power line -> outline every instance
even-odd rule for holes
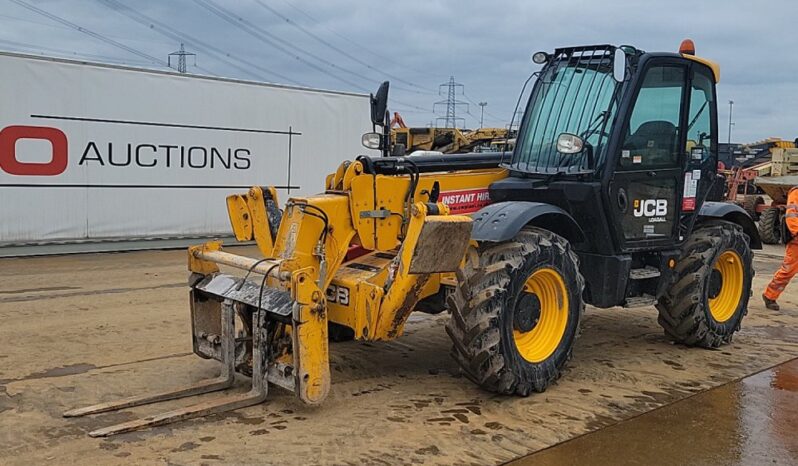
[[[369,90],[358,84],[341,77],[293,53],[275,42],[283,43],[315,59],[338,69],[346,71],[363,80],[363,75],[346,70],[328,61],[302,49],[274,35],[241,17],[219,6],[210,0],[194,0],[194,2],[231,24],[257,38],[263,42],[274,47],[284,53],[304,63],[312,68],[349,85],[356,89],[365,92],[369,92]],[[411,107],[424,110],[422,107],[392,99],[394,102]]]
[[[349,70],[303,49],[271,33],[247,20],[209,0],[192,0],[198,4],[222,19],[291,57],[322,73],[327,75],[363,92],[371,91],[357,83],[341,77],[302,57],[293,53],[288,48],[296,50],[320,62],[338,70],[348,73],[359,79],[367,79],[360,73]],[[402,103],[412,107],[421,108],[412,104]],[[375,83],[381,81],[370,80]]]
[[[253,0],[263,8],[282,19],[323,45],[345,56],[351,60],[372,70],[384,76],[424,91],[430,95],[434,94],[427,89],[412,82],[403,79],[379,69],[342,49],[334,45],[328,41],[322,38],[265,3],[261,0]],[[420,93],[420,92],[408,89],[405,91]]]
[[[117,57],[112,57],[103,55],[84,53],[80,53],[70,50],[46,47],[33,44],[2,39],[0,39],[0,43],[5,44],[20,49],[29,49],[33,53],[43,54],[45,52],[64,55],[66,57],[99,60],[119,64],[134,64],[138,65],[145,64],[149,64],[149,62],[134,60],[122,60]]]
[[[506,119],[502,118],[499,117],[485,110],[484,113],[490,117],[497,121],[502,122],[506,121]],[[471,104],[476,105],[480,105],[480,103],[476,102],[472,99],[464,92],[463,91],[463,95]]]
[[[21,22],[33,24],[39,26],[62,31],[70,31],[74,29],[70,27],[59,24],[54,24],[50,21],[45,21],[43,17],[40,21],[38,17],[25,18],[12,15],[0,14],[0,18],[11,20],[15,22]],[[116,34],[110,34],[106,33],[105,36],[109,38],[120,40],[124,40],[132,42],[143,42],[154,43],[162,46],[162,41],[147,40],[140,38],[132,38]]]
[[[243,72],[247,75],[263,81],[271,80],[231,61],[227,58],[235,60],[268,75],[278,78],[287,82],[302,86],[307,86],[281,74],[265,68],[249,61],[233,55],[215,46],[190,35],[174,30],[171,26],[143,14],[116,0],[97,0],[107,7],[148,28],[166,37],[179,42],[184,42],[201,52],[211,55],[220,61]],[[210,74],[216,74],[199,67],[198,68]]]
[[[207,53],[215,57],[219,60],[244,72],[265,81],[270,81],[226,59],[228,58],[234,59],[260,71],[277,77],[285,81],[302,86],[308,86],[279,73],[265,68],[249,61],[235,56],[210,44],[188,34],[179,31],[175,31],[172,27],[153,18],[145,15],[116,0],[97,0],[112,9],[122,14],[144,26],[174,40],[186,43],[201,52]],[[201,5],[227,22],[235,25],[235,16],[229,12],[225,18],[225,11],[214,11],[212,5]],[[421,110],[426,110],[420,107],[392,99],[392,101]],[[368,90],[351,82],[360,90],[368,92]],[[323,72],[327,71],[314,65],[314,68]],[[259,36],[261,40],[266,39]]]
[[[362,50],[376,57],[393,64],[402,68],[411,70],[421,75],[433,76],[424,72],[413,69],[402,63],[398,62],[392,58],[374,51],[364,46],[359,42],[351,39],[343,35],[331,28],[327,26],[304,10],[287,0],[283,0],[287,5],[315,23],[320,25],[341,39]],[[434,78],[438,79],[439,77]]]
[[[146,59],[150,62],[156,63],[169,68],[169,63],[158,58],[125,45],[100,34],[73,23],[61,17],[38,8],[21,0],[9,0],[20,6],[61,24],[133,54]],[[169,37],[180,39],[187,38],[186,42],[203,44],[203,42],[189,36],[172,33],[168,31],[168,27],[131,9],[115,0],[98,0],[110,5],[114,9],[149,28]],[[295,81],[268,70],[263,69],[252,63],[238,59],[252,66],[266,71],[290,82],[297,84]],[[225,57],[232,57],[230,54],[204,43],[204,45]],[[222,58],[226,63],[241,69],[250,75],[251,72]],[[407,106],[423,110],[422,108],[411,104],[401,103]],[[354,85],[365,91],[367,89]],[[210,74],[214,73],[204,70]],[[326,71],[319,68],[320,71]]]
[[[361,91],[368,92],[367,89],[351,81],[336,75],[325,69],[295,54],[286,48],[287,47],[296,49],[303,53],[331,66],[339,69],[341,68],[334,64],[301,49],[266,31],[243,18],[208,0],[194,0],[195,3],[209,11],[220,18],[246,32],[254,37],[295,59],[318,71],[345,83],[350,86]],[[358,77],[362,78],[362,74],[354,73]],[[275,42],[285,43],[285,47],[281,45]]]
[[[51,24],[50,22],[46,21],[40,21],[28,18],[24,18],[5,14],[0,14],[0,18],[11,19],[9,20],[24,22],[46,27],[54,29],[65,30],[70,30],[73,29],[67,26]]]
[[[479,117],[474,115],[470,111],[466,111],[466,114],[472,118],[477,125],[479,125]]]
[[[168,63],[156,57],[127,46],[105,36],[82,27],[63,18],[38,8],[21,0],[9,0],[20,6],[71,28],[128,52],[147,59],[152,62],[168,67]]]

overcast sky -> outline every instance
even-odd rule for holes
[[[798,33],[798,2],[787,0],[667,1],[471,0],[450,1],[408,0],[391,2],[368,0],[0,0],[0,49],[160,68],[169,54],[185,42],[187,50],[197,53],[196,63],[189,57],[189,72],[361,92],[373,91],[383,79],[391,80],[391,110],[399,111],[410,124],[424,126],[434,120],[433,103],[445,97],[437,95],[439,85],[453,76],[465,89],[458,97],[470,107],[460,109],[468,127],[479,126],[479,102],[486,101],[485,126],[505,126],[511,116],[521,86],[529,74],[540,67],[530,62],[532,52],[562,46],[601,43],[630,44],[647,51],[676,51],[682,38],[694,38],[698,54],[721,63],[721,81],[718,88],[721,142],[727,139],[729,100],[735,100],[733,140],[745,143],[771,136],[798,138]]]

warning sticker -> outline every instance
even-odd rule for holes
[[[446,204],[449,208],[451,214],[462,214],[475,212],[490,203],[489,193],[487,188],[478,189],[451,191],[440,193],[439,202]]]
[[[700,170],[698,174],[699,179],[694,179],[694,172],[689,171],[685,173],[682,206],[682,210],[687,211],[695,210],[696,202],[696,195],[698,182],[700,178]]]
[[[704,148],[702,147],[694,147],[691,151],[691,156],[693,160],[701,160],[703,156],[704,152]]]

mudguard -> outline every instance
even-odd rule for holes
[[[473,220],[472,239],[478,241],[501,242],[513,238],[524,226],[532,225],[547,229],[565,238],[572,243],[578,243],[584,241],[585,237],[581,228],[571,215],[559,207],[545,203],[522,201],[506,201],[488,205],[472,215]]]
[[[747,212],[741,207],[732,203],[725,202],[705,201],[701,207],[698,220],[699,222],[710,219],[722,219],[740,225],[745,233],[749,236],[751,249],[762,249],[762,242],[757,228],[753,220]]]

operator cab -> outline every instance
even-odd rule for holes
[[[681,239],[686,224],[700,207],[716,177],[717,145],[717,110],[715,88],[720,69],[713,62],[697,57],[691,41],[684,41],[679,53],[647,53],[630,46],[597,45],[556,49],[552,54],[541,52],[534,54],[533,61],[543,65],[529,98],[512,155],[503,166],[511,172],[509,178],[491,184],[490,191],[492,201],[530,201],[552,204],[571,214],[585,234],[583,243],[574,245],[577,250],[612,255],[644,250],[673,248]]]

